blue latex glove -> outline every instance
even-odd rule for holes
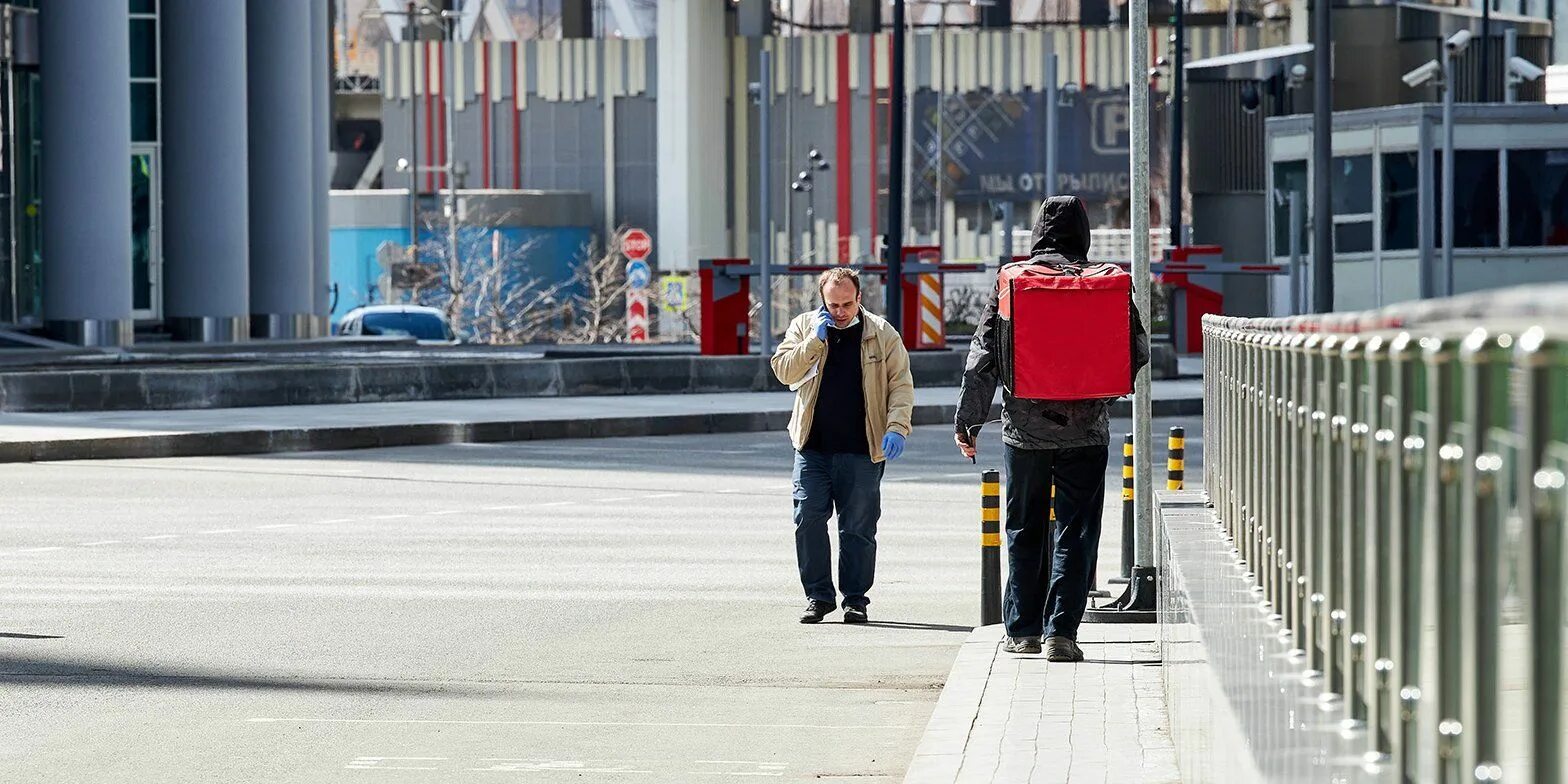
[[[821,341],[826,341],[829,326],[834,322],[826,308],[820,308],[817,315],[816,338]]]
[[[881,445],[883,453],[887,460],[896,460],[903,454],[905,447],[905,437],[895,432],[890,432],[885,435]]]

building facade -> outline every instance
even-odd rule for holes
[[[315,336],[326,332],[328,297],[327,191],[331,70],[329,0],[125,0],[23,0],[0,7],[5,47],[0,163],[5,219],[0,221],[0,323],[83,345],[127,345],[137,329],[166,333],[176,339],[214,341]]]

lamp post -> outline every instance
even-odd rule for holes
[[[905,47],[906,25],[904,0],[891,0],[893,6],[892,27],[890,98],[888,227],[885,244],[886,263],[888,272],[886,291],[886,317],[894,323],[900,323],[902,308],[903,213],[905,146]]]
[[[447,174],[449,178],[445,211],[447,212],[449,240],[454,261],[457,253],[456,206],[456,191],[459,187],[459,180],[468,173],[466,166],[455,162],[456,137],[455,106],[451,90],[442,89],[445,124],[448,129],[445,153],[446,166],[421,166],[418,161],[417,130],[417,101],[410,101],[410,159],[399,158],[397,170],[411,172],[410,205],[410,243],[416,262],[418,257],[418,175],[427,172]],[[373,17],[402,16],[407,26],[405,38],[410,41],[419,41],[418,26],[426,19],[439,18],[444,25],[445,53],[444,74],[454,74],[456,66],[456,41],[463,12],[458,9],[436,11],[413,0],[409,0],[402,11],[367,9],[360,16]],[[474,0],[482,13],[487,0]]]
[[[905,65],[906,43],[906,4],[904,0],[888,0],[892,4],[890,75],[889,177],[888,224],[884,250],[888,284],[886,288],[886,316],[897,324],[902,312],[902,278],[904,214],[906,123]],[[971,7],[984,7],[995,5],[997,0],[963,0]],[[938,2],[944,16],[949,1]],[[939,157],[944,153],[939,149]]]
[[[831,166],[816,147],[812,147],[808,152],[806,164],[804,168],[798,172],[795,179],[790,186],[791,190],[797,193],[804,193],[807,197],[807,209],[806,216],[808,228],[814,238],[816,237],[814,201],[815,197],[814,181],[815,173],[827,171]],[[813,247],[810,253],[815,254],[817,248]]]

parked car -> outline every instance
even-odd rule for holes
[[[367,336],[413,337],[420,345],[456,345],[461,341],[442,310],[430,307],[410,305],[373,305],[357,308],[344,315],[337,326],[337,334],[344,337]]]

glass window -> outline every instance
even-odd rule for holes
[[[130,13],[135,14],[151,14],[156,13],[156,0],[129,0],[129,5]]]
[[[1334,158],[1332,164],[1332,188],[1333,214],[1338,215],[1370,214],[1372,210],[1372,159],[1370,155],[1353,156]]]
[[[1298,248],[1303,255],[1309,251],[1308,240],[1308,228],[1310,209],[1307,182],[1307,161],[1280,161],[1273,165],[1273,179],[1274,197],[1272,201],[1274,213],[1273,217],[1274,223],[1273,252],[1276,257],[1287,257],[1290,252],[1290,218],[1289,195],[1294,193],[1302,221],[1298,235]]]
[[[134,18],[130,23],[131,75],[133,79],[154,78],[158,75],[157,24],[156,19],[144,18]]]
[[[139,142],[154,142],[158,140],[158,85],[152,82],[138,82],[130,84],[132,103],[132,140]]]
[[[434,340],[438,341],[451,340],[453,336],[444,319],[434,314],[419,312],[387,312],[383,313],[367,313],[361,319],[361,334],[369,336],[401,336],[410,337],[420,340]]]
[[[1455,248],[1500,247],[1498,154],[1496,150],[1455,150],[1454,194],[1453,209],[1455,218],[1454,233]],[[1440,151],[1434,151],[1434,172],[1436,187],[1436,229],[1435,246],[1441,247],[1443,216],[1442,205],[1442,157]]]
[[[1350,253],[1371,252],[1373,248],[1373,224],[1369,219],[1345,223],[1336,223],[1334,229],[1334,245],[1336,253]]]
[[[1410,250],[1418,248],[1419,236],[1420,204],[1418,186],[1418,153],[1412,152],[1385,153],[1382,157],[1382,211],[1383,239],[1382,246],[1384,250]]]
[[[152,244],[152,176],[150,155],[133,155],[131,160],[132,178],[132,245],[133,309],[140,311],[149,310],[152,306],[151,274],[154,251]]]
[[[1568,149],[1516,150],[1508,153],[1509,179],[1509,230],[1510,246],[1568,246]]]

